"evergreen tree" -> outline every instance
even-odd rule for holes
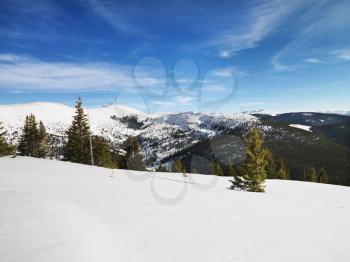
[[[15,153],[15,147],[7,142],[5,137],[6,133],[6,132],[3,127],[1,121],[0,124],[0,157],[13,154]]]
[[[67,137],[67,140],[64,146],[64,160],[78,163],[87,164],[91,164],[90,143],[89,139],[91,134],[87,116],[84,112],[82,106],[82,102],[79,96],[75,108],[76,108],[75,115],[73,119],[72,123],[66,133]]]
[[[264,184],[266,177],[266,167],[267,163],[266,158],[267,150],[263,148],[263,139],[261,134],[257,128],[253,128],[247,135],[245,138],[246,154],[246,159],[241,171],[241,176],[243,177],[237,176],[233,177],[232,183],[233,188],[238,185],[244,186],[244,190],[245,189],[252,192],[264,192]],[[240,184],[238,180],[243,181]]]
[[[137,137],[130,137],[125,141],[126,147],[126,165],[128,169],[142,171],[146,170],[142,154],[139,152],[139,148],[138,141]]]
[[[284,162],[282,159],[280,159],[277,164],[276,169],[276,178],[279,179],[288,179],[288,172]]]
[[[241,173],[241,170],[239,170],[239,172],[234,174],[232,178],[232,180],[228,180],[233,184],[230,187],[231,190],[246,190],[247,188],[247,181],[246,181]]]
[[[320,183],[328,183],[328,175],[326,171],[322,168],[321,168],[318,173],[317,182]]]
[[[113,162],[116,163],[116,166],[121,169],[127,169],[127,159],[125,155],[121,152],[117,150],[114,150],[111,152],[112,156]]]
[[[165,165],[159,165],[157,169],[156,168],[156,172],[168,172],[168,171]]]
[[[315,182],[317,182],[317,178],[315,168],[313,167],[309,167],[305,169],[304,168],[304,173],[303,175],[304,181]]]
[[[270,150],[267,150],[266,157],[267,164],[266,167],[267,178],[269,179],[273,179],[277,178],[276,170],[276,166],[274,161],[273,158],[272,154]]]
[[[27,116],[26,117],[24,126],[22,130],[22,135],[21,135],[18,147],[19,154],[23,156],[27,156],[38,157],[39,131],[37,127],[37,123],[34,115],[32,114]]]
[[[232,160],[230,159],[228,162],[226,173],[227,176],[233,176],[231,177],[235,176],[235,171]]]
[[[195,174],[199,173],[198,172],[196,168],[194,166],[192,169],[191,167],[191,172],[189,173]]]
[[[45,127],[41,120],[39,123],[38,136],[37,146],[38,145],[37,151],[38,150],[37,155],[38,153],[37,157],[43,158],[47,157],[47,156],[49,152],[49,139]]]
[[[186,172],[185,168],[182,163],[180,159],[177,158],[176,160],[175,158],[174,165],[175,172],[180,173],[186,174]]]
[[[47,157],[49,149],[48,141],[49,139],[44,125],[40,120],[39,124],[39,128],[35,117],[32,113],[31,115],[26,116],[25,122],[19,142],[18,149],[20,155],[27,156],[43,158]]]
[[[111,151],[110,144],[105,138],[98,136],[93,136],[92,139],[93,150],[94,164],[98,166],[109,168],[116,168],[116,166],[117,166],[113,160]]]
[[[218,161],[213,161],[212,165],[213,165],[214,174],[218,176],[223,176],[223,171]]]

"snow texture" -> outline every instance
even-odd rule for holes
[[[182,262],[245,261],[286,262],[290,261],[345,262],[350,261],[350,251],[347,247],[350,234],[350,188],[338,186],[305,182],[273,180],[267,181],[266,193],[252,193],[227,190],[228,178],[193,174],[186,178],[180,174],[139,172],[123,170],[116,170],[112,176],[112,170],[59,161],[19,157],[15,158],[0,158],[0,262],[72,261],[97,262],[119,261]]]
[[[118,104],[110,104],[109,106],[86,109],[85,110],[89,117],[92,133],[96,135],[100,135],[108,139],[115,145],[119,145],[123,142],[130,136],[136,136],[140,137],[141,143],[141,147],[146,159],[155,157],[160,160],[186,148],[201,140],[219,133],[227,129],[233,129],[239,127],[248,127],[258,122],[258,118],[249,114],[244,113],[232,114],[211,114],[187,112],[183,113],[171,114],[148,115],[140,111]],[[75,109],[62,104],[37,102],[37,103],[10,105],[4,105],[0,106],[0,122],[3,122],[5,128],[8,132],[8,140],[14,143],[18,142],[24,122],[26,116],[32,113],[36,116],[37,120],[42,120],[47,129],[48,133],[63,137],[71,122]],[[138,128],[130,126],[128,123],[137,121]]]
[[[311,130],[311,126],[304,125],[298,124],[290,124],[289,126],[300,129],[310,132],[312,132]]]

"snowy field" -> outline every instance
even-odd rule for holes
[[[136,172],[117,170],[112,177],[112,170],[56,161],[18,157],[14,159],[0,157],[0,262],[36,262],[40,261],[81,262],[94,261],[98,262],[113,261],[185,262],[204,261],[216,262],[237,261],[301,261],[327,261],[350,262],[350,188],[346,187],[311,183],[273,180],[267,182],[266,194],[226,190],[229,178],[216,178],[212,176],[192,175],[186,178],[179,174]]]

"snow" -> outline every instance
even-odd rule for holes
[[[42,121],[50,134],[54,134],[62,137],[72,121],[72,118],[75,114],[75,108],[58,103],[38,102],[34,103],[7,105],[0,105],[0,122],[3,122],[5,129],[7,130],[11,140],[16,142],[23,126],[25,117],[30,114],[34,114],[37,120]],[[121,142],[129,136],[133,136],[138,134],[133,130],[129,129],[124,125],[112,119],[113,115],[114,116],[120,119],[126,116],[135,116],[139,119],[143,120],[147,118],[147,114],[129,107],[113,103],[109,105],[95,108],[85,108],[85,112],[89,116],[92,133],[97,135],[101,135],[113,141]]]
[[[298,124],[290,124],[289,126],[300,129],[310,132],[312,132],[311,130],[311,126],[304,125]]]
[[[233,114],[214,114],[187,112],[182,113],[149,115],[135,109],[114,103],[104,107],[90,108],[83,108],[89,117],[92,134],[102,136],[110,140],[113,145],[119,145],[130,136],[138,136],[142,142],[141,149],[145,156],[151,158],[156,155],[159,161],[175,153],[185,149],[195,141],[200,141],[208,137],[213,136],[228,129],[233,129],[239,127],[246,128],[257,123],[259,121],[257,117],[245,113]],[[9,105],[0,105],[0,122],[3,122],[5,129],[8,134],[7,140],[13,143],[17,143],[22,131],[25,117],[32,112],[37,119],[43,121],[48,132],[59,137],[65,136],[65,132],[71,123],[75,109],[58,103],[51,103],[41,102],[39,103]],[[128,120],[123,118],[132,116],[132,120],[136,120],[143,127],[138,129],[128,125]]]
[[[58,123],[68,126],[70,124],[75,113],[75,108],[67,106],[63,104],[43,102],[33,102],[35,103],[6,105],[0,105],[0,121],[10,124],[17,127],[22,127],[26,116],[33,113],[39,121],[40,120],[49,127]],[[144,118],[147,116],[143,112],[121,105],[111,104],[108,106],[88,109],[84,109],[93,123],[98,123],[112,121],[111,116],[115,115],[119,117],[122,117],[130,115],[136,115]]]
[[[190,175],[186,178],[180,174],[164,173],[154,173],[120,170],[116,170],[112,176],[112,170],[58,161],[18,157],[14,158],[0,158],[0,261],[5,262],[28,261],[75,261],[124,261],[180,262],[195,261],[207,262],[218,261],[319,261],[350,261],[350,250],[345,246],[349,243],[350,229],[349,224],[350,212],[350,187],[303,182],[271,180],[267,182],[266,193],[252,193],[227,190],[229,178],[199,175]]]

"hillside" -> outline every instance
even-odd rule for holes
[[[111,178],[111,170],[58,161],[19,157],[15,158],[0,158],[0,201],[1,205],[0,220],[0,262],[39,261],[101,261],[105,262],[110,261],[177,261],[188,262],[199,261],[260,261],[264,262],[283,261],[333,261],[344,262],[350,260],[350,251],[344,247],[349,240],[350,230],[348,225],[350,204],[350,189],[346,187],[294,181],[267,181],[266,193],[252,193],[227,190],[228,178],[194,175],[184,179],[181,174],[163,173],[154,173],[117,170]],[[212,183],[211,188],[205,185]]]
[[[290,113],[275,115],[241,113],[231,114],[213,114],[188,112],[148,115],[132,108],[116,104],[111,104],[105,107],[91,108],[85,110],[89,117],[93,134],[104,136],[110,140],[115,150],[119,152],[123,147],[123,143],[130,135],[138,138],[147,167],[152,168],[157,167],[160,163],[166,165],[170,169],[175,158],[179,158],[183,161],[188,172],[212,174],[212,160],[219,161],[224,168],[230,159],[238,167],[244,158],[244,150],[243,137],[252,126],[257,126],[264,134],[266,146],[271,149],[275,159],[283,159],[286,163],[292,179],[301,180],[304,168],[313,167],[317,170],[325,169],[329,176],[329,182],[335,184],[350,185],[350,149],[349,138],[350,116],[310,112]],[[51,156],[58,159],[62,152],[62,147],[65,131],[70,124],[74,113],[74,108],[55,103],[29,103],[31,104],[0,105],[0,119],[8,132],[8,139],[14,143],[18,141],[25,116],[31,113],[44,122],[50,135]]]

